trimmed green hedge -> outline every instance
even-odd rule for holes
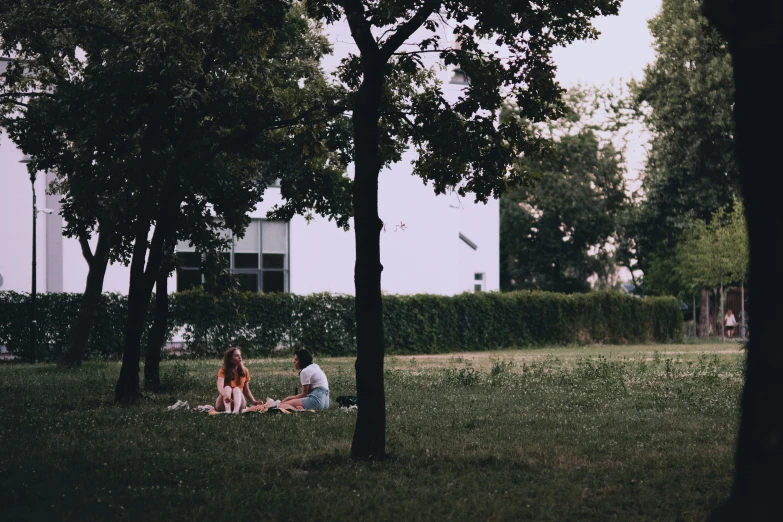
[[[38,360],[57,360],[68,343],[71,325],[75,323],[82,294],[62,293],[38,294],[36,306]],[[127,314],[127,296],[113,293],[103,293],[93,333],[88,344],[88,357],[93,359],[102,358],[121,358],[125,320]],[[0,345],[5,345],[9,352],[27,358],[29,350],[30,328],[30,294],[5,291],[0,291]]]
[[[491,350],[516,347],[602,343],[616,344],[678,341],[681,335],[682,314],[675,298],[637,298],[618,293],[606,292],[568,295],[542,292],[462,294],[453,297],[432,295],[391,295],[383,297],[386,354],[417,354]],[[267,354],[278,348],[308,348],[319,354],[346,355],[355,353],[355,310],[353,296],[322,294],[309,295],[240,293],[220,298],[198,289],[171,295],[171,336],[178,330],[193,353],[205,356],[216,356],[232,343],[241,346],[249,357]],[[80,294],[41,294],[38,304],[40,359],[56,359],[67,344],[70,327],[75,319],[79,304]],[[120,357],[127,304],[125,296],[105,293],[86,357]],[[0,291],[0,341],[13,353],[25,356],[29,337],[29,295]]]

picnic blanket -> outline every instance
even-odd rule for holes
[[[184,410],[190,410],[195,412],[206,413],[209,415],[230,414],[232,412],[224,411],[217,411],[213,405],[206,404],[197,406],[191,409],[187,401],[179,400],[172,405],[167,407],[167,411]],[[240,412],[241,414],[254,413],[266,413],[275,414],[280,413],[288,415],[292,413],[308,412],[315,413],[316,409],[304,410],[295,410],[281,409],[275,406],[270,408],[265,404],[258,404],[247,408]]]
[[[282,409],[277,407],[265,408],[265,404],[258,404],[260,405],[251,406],[247,408],[241,412],[242,414],[251,413],[266,413],[275,414],[277,413],[288,414],[306,412],[316,413],[316,409],[304,410],[298,410]]]

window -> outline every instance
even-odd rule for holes
[[[261,290],[266,293],[275,292],[285,292],[288,288],[288,222],[270,221],[261,221],[261,232],[262,282]]]
[[[201,260],[201,254],[194,252],[177,252],[177,266],[176,270],[177,278],[177,291],[183,291],[202,285]]]
[[[224,254],[231,272],[236,278],[242,290],[257,292],[287,292],[289,287],[288,232],[288,222],[283,222],[254,219],[249,224],[242,238],[233,238],[231,250]],[[195,251],[195,247],[181,241],[177,246],[178,257],[177,280],[177,292],[202,284],[202,255]]]
[[[485,279],[485,273],[474,273],[474,293],[479,293],[484,291]]]

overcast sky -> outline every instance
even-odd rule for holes
[[[661,0],[624,0],[617,16],[601,17],[594,20],[594,27],[602,33],[597,40],[579,41],[565,48],[557,48],[553,50],[553,59],[558,66],[557,79],[564,88],[577,83],[610,86],[613,80],[617,86],[620,82],[626,83],[632,78],[642,80],[644,67],[654,60],[653,40],[646,22],[661,10]],[[628,170],[626,177],[631,190],[638,188],[640,183],[639,174],[646,156],[645,147],[649,138],[644,130],[632,133],[626,154]]]
[[[558,67],[557,78],[564,87],[577,82],[609,86],[610,81],[622,79],[628,81],[633,77],[641,80],[644,66],[653,60],[652,38],[646,23],[661,9],[661,0],[624,0],[617,16],[601,17],[594,20],[594,27],[602,33],[597,40],[579,41],[565,48],[558,48],[553,51],[553,58]]]

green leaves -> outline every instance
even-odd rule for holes
[[[712,287],[727,283],[747,280],[749,261],[749,253],[747,229],[743,206],[741,200],[736,200],[730,213],[725,207],[718,210],[709,222],[698,221],[689,233],[684,236],[677,247],[677,258],[678,265],[676,270],[682,284],[692,292],[705,287]]]
[[[573,105],[567,116],[549,125],[548,134],[554,137],[552,155],[543,159],[519,158],[518,168],[528,172],[538,172],[539,178],[536,182],[511,191],[501,199],[501,286],[504,290],[523,289],[537,289],[562,292],[584,292],[591,289],[587,279],[596,274],[602,282],[612,278],[615,268],[615,253],[620,245],[620,216],[628,205],[623,174],[622,156],[611,143],[612,133],[604,134],[605,138],[600,140],[593,128],[601,129],[600,121],[586,109],[584,101],[588,96],[606,99],[604,94],[583,89],[575,89],[567,95]],[[515,114],[511,108],[506,117],[513,121]]]
[[[653,263],[673,259],[679,238],[700,221],[709,221],[717,210],[732,203],[739,192],[739,173],[734,152],[734,124],[732,119],[734,90],[731,59],[725,41],[701,15],[701,0],[664,0],[662,11],[649,24],[655,40],[656,61],[646,69],[643,81],[632,86],[640,111],[653,136],[645,170],[643,189],[646,197],[634,226],[637,239],[639,267],[647,273],[657,271]],[[682,288],[652,284],[647,291],[668,293]]]
[[[113,258],[128,261],[135,232],[130,223],[159,222],[164,208],[181,208],[177,227],[179,240],[209,242],[210,221],[218,216],[228,228],[239,234],[247,223],[246,213],[256,205],[270,181],[281,178],[289,213],[312,209],[344,225],[351,213],[349,198],[350,180],[343,176],[348,144],[337,109],[343,90],[326,84],[319,62],[330,46],[297,4],[283,0],[260,2],[217,0],[195,3],[184,0],[162,3],[137,0],[121,3],[106,1],[53,4],[39,0],[22,3],[0,0],[0,26],[3,50],[25,60],[26,75],[19,74],[21,62],[11,62],[12,73],[0,78],[0,95],[26,106],[6,104],[0,116],[12,139],[36,160],[31,168],[57,172],[68,236],[92,236],[100,227],[116,229]],[[24,94],[33,89],[40,94],[24,103]]]
[[[614,344],[675,341],[679,338],[682,315],[674,298],[635,298],[615,292],[596,292],[571,296],[542,292],[472,293],[453,296],[417,295],[383,297],[383,318],[387,353],[419,354],[491,350],[522,347],[606,343]],[[279,348],[307,348],[323,355],[350,355],[356,352],[355,299],[351,296],[316,294],[305,296],[281,293],[263,294],[243,292],[209,293],[200,288],[171,295],[169,337],[179,330],[193,356],[217,357],[230,345],[241,346],[246,357],[267,355]],[[79,294],[50,293],[39,296],[39,354],[46,360],[57,360],[66,344],[79,306]],[[120,358],[122,351],[122,332],[127,312],[127,296],[103,294],[94,333],[87,349],[87,359]],[[0,342],[16,355],[25,356],[29,335],[29,295],[0,291]],[[151,311],[146,323],[152,322]]]
[[[523,117],[531,121],[544,121],[562,114],[561,90],[554,78],[555,67],[550,58],[550,49],[556,45],[564,45],[576,39],[592,37],[591,17],[617,13],[619,0],[574,0],[548,3],[491,1],[385,0],[378,2],[351,2],[331,0],[310,0],[305,3],[310,14],[332,24],[344,13],[360,52],[345,58],[338,75],[349,92],[348,109],[356,113],[358,90],[370,73],[382,75],[383,92],[378,109],[380,130],[379,147],[381,166],[398,161],[402,150],[410,146],[419,154],[413,165],[413,173],[432,185],[436,193],[454,190],[460,194],[474,193],[477,201],[499,196],[512,187],[529,181],[530,173],[521,169],[509,170],[521,155],[534,156],[543,148],[538,131],[512,122],[496,125],[505,99],[515,100]],[[446,95],[432,72],[439,66],[458,66],[471,80],[456,100]],[[442,31],[447,26],[452,34]]]

